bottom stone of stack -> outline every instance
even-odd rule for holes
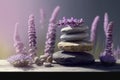
[[[84,52],[67,52],[63,51],[59,51],[53,54],[53,60],[57,62],[55,63],[61,64],[59,65],[64,65],[68,66],[71,65],[69,66],[81,65],[85,65],[94,63],[94,58],[91,54]]]

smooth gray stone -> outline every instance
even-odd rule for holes
[[[66,65],[68,66],[71,65],[69,66],[73,65],[71,66],[78,65],[84,65],[94,63],[94,58],[91,54],[84,52],[67,52],[59,51],[53,54],[53,60],[57,61],[55,62],[62,65]]]
[[[73,27],[67,26],[69,27],[62,28],[61,31],[62,32],[67,34],[72,33],[78,33],[87,31],[89,28],[88,26],[83,26],[77,27]]]
[[[86,39],[89,35],[88,33],[79,33],[75,34],[65,34],[61,35],[60,39],[64,41],[75,41],[82,40]]]

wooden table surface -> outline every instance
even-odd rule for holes
[[[118,60],[116,65],[107,67],[102,65],[101,64],[97,59],[96,62],[92,65],[87,65],[85,66],[86,65],[83,66],[69,67],[62,66],[57,64],[53,64],[54,67],[46,68],[48,67],[41,66],[33,65],[33,67],[21,68],[14,67],[11,65],[5,60],[0,60],[0,72],[107,72],[120,71],[120,60]]]

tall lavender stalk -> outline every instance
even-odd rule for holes
[[[56,35],[56,27],[57,29],[56,24],[57,20],[56,22],[57,18],[60,8],[58,5],[54,10],[51,17],[49,21],[48,32],[47,32],[45,46],[44,55],[41,56],[41,58],[44,58],[45,63],[46,62],[52,63],[52,55],[54,52],[55,45]]]
[[[96,31],[97,27],[100,17],[98,16],[97,15],[93,21],[92,25],[91,26],[91,30],[90,41],[94,43],[95,41],[96,35]]]
[[[13,36],[15,51],[16,49],[16,53],[20,53],[20,52],[24,51],[24,45],[21,40],[18,32],[18,24],[20,23],[16,23],[15,25],[14,38]]]
[[[19,67],[23,67],[28,66],[32,64],[32,59],[27,53],[25,49],[27,49],[23,46],[25,45],[23,44],[18,33],[18,23],[16,23],[15,28],[13,40],[14,40],[14,45],[16,52],[16,54],[12,56],[11,55],[9,59],[8,57],[8,62],[9,62],[14,66]]]
[[[113,49],[112,45],[113,41],[112,37],[113,35],[112,36],[113,28],[113,22],[111,22],[107,25],[109,26],[105,26],[108,27],[103,29],[105,29],[106,39],[106,45],[105,49],[103,53],[101,53],[100,58],[101,62],[104,64],[115,64],[116,60],[114,54],[112,50],[113,50],[112,47]]]
[[[33,57],[37,56],[36,49],[37,49],[36,44],[36,40],[37,36],[36,38],[36,32],[34,19],[34,15],[30,15],[29,17],[28,24],[28,30],[29,44],[29,48],[30,46],[29,52],[32,57]]]

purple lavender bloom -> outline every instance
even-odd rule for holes
[[[90,40],[91,42],[95,42],[96,35],[96,31],[97,27],[100,17],[98,16],[96,16],[91,26],[91,31]]]
[[[56,27],[57,29],[56,25],[56,21],[58,13],[60,9],[60,8],[58,5],[53,12],[53,13],[49,21],[48,31],[46,37],[45,48],[44,52],[46,56],[47,55],[46,57],[52,56],[52,55],[54,52],[55,45],[56,33]],[[48,62],[49,62],[49,61],[48,60]]]
[[[106,36],[106,33],[109,21],[108,13],[105,13],[104,18],[104,30]]]
[[[106,47],[103,53],[101,53],[100,58],[100,59],[103,64],[107,64],[110,65],[115,64],[116,60],[116,59],[112,50],[112,46],[113,42],[112,38],[113,26],[113,22],[110,22],[107,27],[106,32],[105,30],[106,36]]]
[[[28,30],[29,44],[29,48],[30,46],[29,52],[31,55],[32,56],[36,57],[34,56],[38,55],[36,53],[37,46],[36,48],[36,42],[37,44],[36,40],[37,36],[36,38],[36,31],[35,27],[34,16],[32,15],[29,16],[28,25]]]
[[[70,19],[66,19],[64,16],[62,20],[58,20],[60,21],[56,24],[60,27],[64,27],[68,26],[75,27],[80,27],[80,24],[81,26],[84,22],[82,18],[80,20],[78,19],[74,19],[72,16]]]
[[[56,25],[52,24],[49,24],[48,31],[46,38],[47,38],[45,49],[45,54],[50,54],[51,55],[54,51],[54,46],[55,48],[54,44],[55,46],[56,33]]]
[[[9,57],[8,61],[14,66],[16,67],[20,67],[31,66],[33,61],[32,57],[25,53],[19,53],[15,55],[14,55],[10,57]]]
[[[23,46],[25,45],[23,44],[18,33],[18,28],[17,30],[18,26],[18,24],[17,22],[15,26],[14,39],[14,46],[17,54],[14,55],[9,57],[8,60],[8,62],[11,62],[9,63],[16,67],[21,67],[30,66],[32,63],[32,59],[27,53],[25,49],[27,49]]]
[[[54,10],[49,21],[51,23],[56,23],[57,18],[60,8],[60,6],[57,6]]]

